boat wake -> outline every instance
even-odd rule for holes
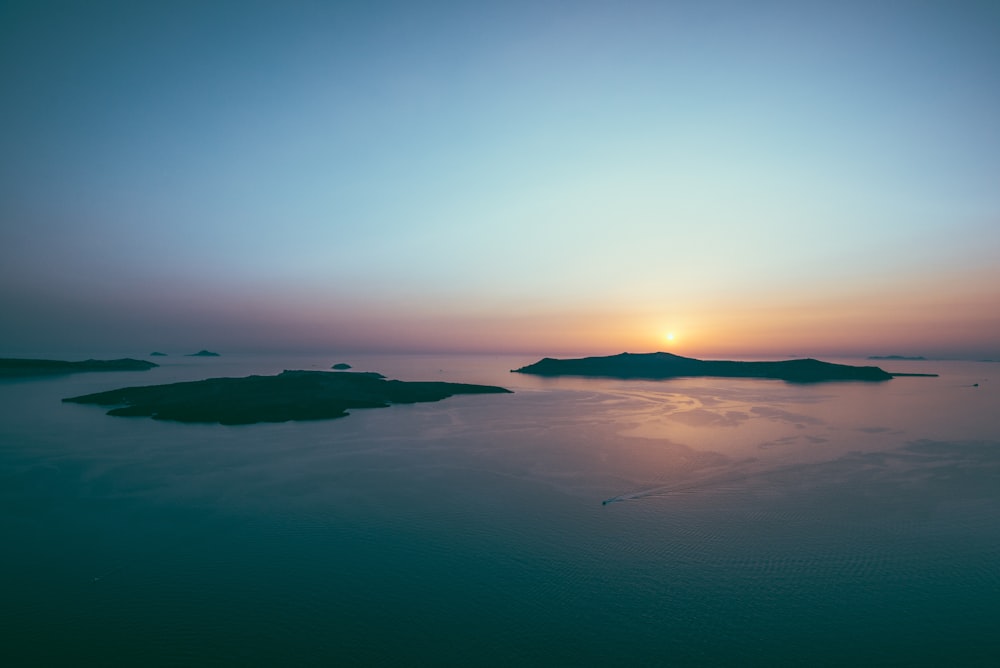
[[[698,491],[713,487],[724,486],[768,473],[772,473],[793,468],[791,466],[772,468],[756,465],[744,465],[735,470],[731,470],[691,480],[656,486],[611,497],[602,501],[602,507],[615,503],[640,500],[651,497],[659,497],[693,491]]]

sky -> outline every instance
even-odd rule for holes
[[[1000,4],[957,0],[934,2],[545,2],[58,2],[6,0],[0,14],[0,355],[134,350],[476,352],[595,354],[662,350],[703,357],[899,354],[1000,359]]]

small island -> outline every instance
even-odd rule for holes
[[[352,368],[350,364],[344,363],[337,363],[332,365],[331,369],[336,370],[347,370]]]
[[[831,381],[883,381],[892,379],[894,375],[874,366],[861,367],[830,363],[812,359],[801,359],[769,362],[707,361],[684,357],[664,352],[642,354],[624,353],[612,356],[571,359],[546,358],[511,372],[548,376],[580,376],[628,379],[663,379],[684,377],[763,378],[784,380],[790,382],[807,383]]]
[[[149,354],[150,357],[160,357],[167,356],[167,354],[162,352],[154,351]]]
[[[186,356],[199,357],[218,357],[221,355],[218,353],[209,351],[203,349],[196,353],[186,355]]]
[[[82,361],[69,361],[42,359],[0,358],[0,378],[44,376],[88,372],[131,371],[143,371],[159,366],[152,362],[127,358],[111,360],[100,360],[90,359]]]
[[[286,371],[274,376],[252,376],[240,378],[215,378],[198,381],[125,388],[63,399],[64,402],[117,406],[106,413],[113,416],[142,416],[162,420],[233,425],[296,420],[313,420],[345,417],[352,408],[383,408],[393,404],[432,402],[461,394],[511,393],[503,387],[441,382],[408,382],[386,379],[381,374],[368,372]]]

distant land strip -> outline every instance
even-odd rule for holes
[[[151,369],[160,366],[152,362],[128,358],[109,360],[100,360],[90,359],[82,361],[69,361],[42,359],[8,358],[0,358],[0,378],[42,376],[89,372],[124,371],[138,371]]]
[[[119,407],[108,410],[107,415],[127,417],[138,416],[182,422],[235,425],[296,420],[313,420],[345,417],[351,408],[381,408],[396,404],[438,401],[459,394],[511,393],[503,387],[442,382],[408,382],[386,379],[381,374],[368,372],[286,371],[274,376],[252,376],[240,378],[214,378],[197,381],[138,387],[131,387],[63,399],[64,402]]]
[[[909,356],[894,354],[890,355],[873,355],[868,357],[869,360],[910,361],[926,361],[926,358],[922,356]]]
[[[611,356],[570,359],[544,358],[537,362],[511,371],[544,376],[569,376],[606,377],[624,379],[663,379],[685,377],[761,378],[785,380],[789,382],[806,383],[834,381],[887,381],[898,375],[935,375],[931,374],[891,374],[876,366],[855,366],[830,363],[812,359],[801,359],[769,362],[707,361],[684,357],[664,352],[638,354],[626,353]]]

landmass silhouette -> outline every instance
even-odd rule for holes
[[[124,358],[112,360],[102,360],[90,359],[82,361],[70,361],[43,359],[9,358],[0,358],[0,377],[22,377],[69,374],[73,373],[92,372],[146,370],[160,366],[152,362],[128,358]]]
[[[209,351],[203,349],[196,353],[186,355],[186,356],[207,357],[218,357],[221,355],[218,353]]]
[[[106,413],[113,416],[142,416],[181,422],[219,423],[228,425],[340,418],[348,415],[348,408],[382,408],[393,404],[437,401],[460,394],[511,393],[503,387],[442,382],[408,382],[386,379],[381,374],[369,372],[285,371],[278,375],[235,378],[215,378],[197,381],[138,387],[131,387],[63,399],[64,402],[121,406]]]
[[[870,356],[866,359],[873,360],[917,361],[926,361],[926,358],[922,356],[907,356],[895,354],[891,355],[876,355]]]
[[[824,362],[814,359],[802,359],[768,362],[706,361],[663,352],[641,354],[625,353],[610,356],[569,359],[546,358],[511,372],[548,376],[584,376],[629,379],[661,379],[687,377],[766,378],[804,383],[832,381],[887,381],[898,375],[934,375],[930,374],[893,374],[875,366],[854,366]]]

